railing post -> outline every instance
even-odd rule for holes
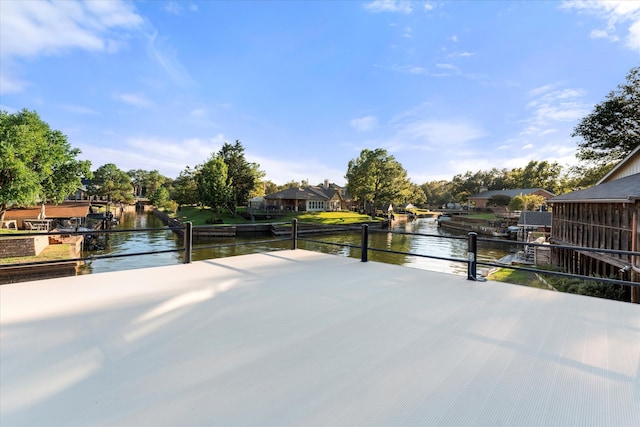
[[[477,232],[469,232],[468,235],[468,280],[477,280],[476,274],[477,264]]]
[[[369,225],[367,224],[363,224],[362,227],[361,249],[361,262],[367,262],[368,260],[368,231]]]
[[[184,256],[184,263],[186,264],[191,263],[192,259],[192,252],[193,248],[192,239],[192,222],[186,222],[184,232],[184,247],[185,251]]]
[[[291,249],[296,251],[297,247],[297,220],[295,217],[293,220],[292,218],[291,231]]]

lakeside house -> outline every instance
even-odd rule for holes
[[[264,196],[264,207],[266,210],[281,211],[293,211],[297,212],[310,211],[336,211],[349,209],[351,200],[344,188],[325,180],[322,185],[289,188]]]
[[[550,199],[549,203],[553,206],[552,217],[551,242],[556,244],[628,251],[640,251],[640,148],[639,146],[593,187],[561,195]],[[612,277],[640,283],[640,257],[629,255],[554,249],[552,255],[554,264],[564,268],[568,273]],[[640,303],[640,288],[634,287],[630,290],[632,302]]]
[[[513,189],[491,190],[483,191],[475,195],[469,197],[469,201],[477,208],[487,208],[488,201],[494,196],[507,196],[511,198],[522,195],[525,196],[537,195],[548,199],[555,196],[554,194],[542,188],[532,188],[528,189]]]

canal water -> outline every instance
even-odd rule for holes
[[[371,228],[369,235],[369,249],[382,249],[448,258],[467,259],[467,241],[465,233],[455,234],[438,227],[434,218],[422,218],[411,221],[395,221],[392,231],[428,234],[441,237],[394,234],[387,231]],[[123,254],[183,248],[182,237],[168,230],[113,233],[99,237],[96,245],[85,248],[84,256],[111,254]],[[253,244],[257,242],[274,239],[270,236],[253,236],[249,237],[194,239],[193,261],[285,249],[290,248],[292,242],[288,241]],[[151,267],[181,263],[183,259],[183,252],[167,253],[86,261],[79,274],[94,273]],[[361,232],[356,230],[330,235],[302,236],[298,243],[298,248],[339,255],[360,258],[360,249],[344,245],[359,246],[361,241]],[[467,267],[465,263],[434,259],[411,255],[394,254],[369,250],[369,260],[443,272],[466,275]],[[124,213],[115,229],[165,228],[161,220],[151,213]],[[478,261],[491,261],[499,259],[515,249],[507,244],[478,242]],[[197,248],[214,245],[219,246],[214,248]],[[317,243],[318,241],[327,242],[334,244]],[[446,237],[460,237],[455,239]]]

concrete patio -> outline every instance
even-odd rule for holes
[[[631,426],[640,426],[640,305],[560,293],[494,282],[477,283],[458,276],[298,250],[249,255],[162,267],[53,279],[0,286],[0,425],[278,425]]]

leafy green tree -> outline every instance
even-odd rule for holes
[[[617,163],[640,144],[640,66],[636,66],[630,70],[626,77],[626,83],[619,85],[616,90],[610,92],[604,101],[596,105],[593,111],[581,120],[572,133],[572,137],[578,137],[582,139],[578,145],[577,158],[594,166],[599,166]]]
[[[298,188],[304,185],[300,182],[293,180],[291,180],[286,183],[282,185],[278,186],[276,191],[280,191],[285,190],[291,188]],[[269,194],[271,193],[266,193]]]
[[[432,206],[441,206],[452,201],[453,200],[452,191],[452,186],[451,182],[444,180],[434,181],[427,182],[421,185],[421,187],[426,196],[428,204]]]
[[[126,172],[130,176],[134,191],[134,195],[137,197],[143,197],[144,178],[146,174],[146,171],[141,169],[133,169]]]
[[[397,160],[383,149],[378,149],[372,150],[366,149],[362,150],[359,157],[350,161],[345,177],[348,181],[347,188],[352,197],[364,208],[368,202],[372,209],[384,205],[402,203],[407,197],[410,191],[410,183],[407,177],[407,172]]]
[[[173,182],[173,189],[171,193],[171,197],[178,204],[178,208],[183,205],[192,205],[198,203],[198,191],[196,179],[196,171],[187,166]]]
[[[407,199],[403,202],[405,206],[410,203],[416,206],[420,206],[424,205],[427,201],[426,195],[421,186],[410,182],[409,192],[407,194]]]
[[[523,168],[516,168],[512,170],[510,179],[513,186],[512,188],[542,188],[553,193],[557,193],[560,181],[560,175],[562,171],[562,167],[557,162],[539,161],[531,161]]]
[[[159,188],[167,183],[168,179],[164,175],[160,174],[158,170],[153,170],[151,171],[145,171],[146,173],[144,177],[143,183],[145,191],[145,195],[150,195],[155,193]]]
[[[151,203],[158,208],[162,208],[166,206],[169,201],[169,191],[164,187],[159,187],[154,193],[149,196]]]
[[[130,176],[132,184],[134,188],[134,195],[141,197],[150,197],[157,189],[168,181],[168,178],[160,174],[158,170],[149,171],[140,169],[126,171],[129,176]]]
[[[257,163],[252,163],[247,161],[244,154],[244,148],[239,140],[236,140],[234,145],[225,142],[219,153],[227,167],[227,185],[230,189],[231,193],[229,199],[229,207],[235,216],[236,206],[243,206],[247,205],[252,193],[256,188],[256,184],[264,175]]]
[[[232,196],[232,192],[230,187],[227,183],[227,166],[221,154],[216,155],[212,155],[210,159],[202,165],[197,168],[196,176],[197,192],[197,200],[205,206],[209,206],[213,213],[215,218],[228,204]]]
[[[20,112],[11,114],[0,109],[0,220],[2,220],[7,209],[14,204],[18,205],[49,201],[59,203],[80,186],[82,177],[91,177],[90,162],[77,160],[80,150],[70,146],[65,135],[59,131],[51,129],[49,125],[42,120],[36,112],[24,109]]]
[[[125,172],[119,169],[115,164],[110,163],[100,166],[94,173],[94,178],[88,189],[89,194],[105,198],[115,203],[133,204],[135,200],[133,193],[133,185],[130,176]]]
[[[269,180],[262,182],[264,189],[264,195],[267,195],[272,194],[278,191],[278,186],[273,181]]]
[[[520,195],[513,197],[510,201],[508,206],[509,210],[514,211],[520,211],[524,210],[529,211],[536,211],[540,209],[540,207],[546,204],[546,199],[543,197],[535,194],[529,195],[520,194]]]

